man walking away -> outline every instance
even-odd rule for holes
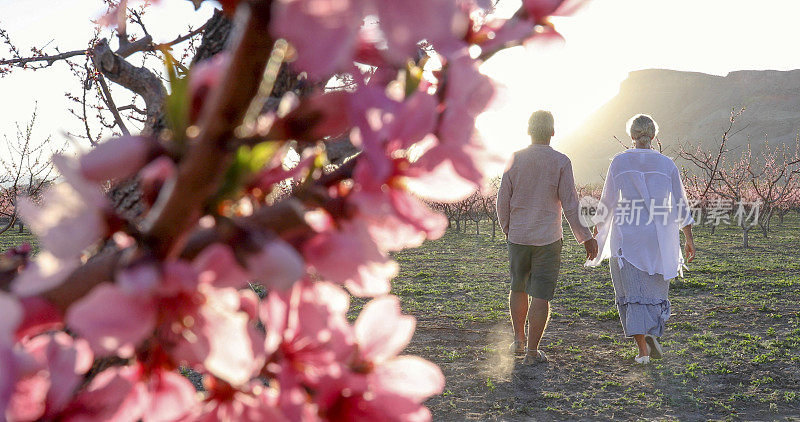
[[[592,260],[597,254],[597,244],[589,229],[581,224],[579,218],[580,208],[570,160],[567,156],[554,150],[549,144],[554,133],[553,118],[551,112],[539,110],[533,113],[529,120],[528,132],[531,137],[532,145],[515,153],[510,167],[503,175],[497,198],[497,211],[500,224],[507,237],[511,275],[511,285],[509,299],[510,314],[515,338],[512,348],[515,355],[525,354],[525,364],[547,362],[547,356],[538,348],[550,316],[550,302],[553,296],[560,267],[563,238],[562,221],[562,209],[577,241],[585,246],[587,259]],[[527,317],[529,323],[526,349],[525,322]]]

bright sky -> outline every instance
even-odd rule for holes
[[[67,107],[75,105],[64,97],[66,90],[78,95],[80,91],[79,83],[63,62],[56,62],[49,68],[36,71],[15,69],[11,75],[0,78],[0,143],[3,135],[15,136],[15,121],[22,126],[28,122],[37,102],[39,106],[36,131],[42,139],[51,133],[54,139],[64,140],[63,131],[82,133],[82,123],[68,112]],[[21,52],[26,53],[32,47],[38,47],[52,41],[51,46],[58,46],[62,52],[86,48],[95,28],[91,22],[103,14],[104,9],[101,0],[0,0],[0,28],[6,30]],[[214,4],[206,2],[196,13],[191,2],[184,0],[164,0],[158,5],[148,9],[143,19],[155,42],[166,42],[187,33],[189,24],[195,29],[204,23],[213,14]],[[118,106],[130,104],[130,92],[109,82],[113,97]],[[0,58],[8,58],[5,46],[0,45]],[[131,60],[135,65],[141,65],[141,53]],[[6,148],[0,148],[0,154],[7,154]],[[85,148],[89,144],[83,140],[82,144]],[[112,41],[111,46],[116,47],[116,41]]]
[[[796,21],[800,14],[799,0],[595,0],[573,17],[555,19],[556,26],[566,38],[565,45],[519,47],[499,54],[484,65],[482,70],[505,85],[495,110],[482,116],[479,127],[494,150],[506,154],[527,145],[526,124],[531,111],[542,108],[553,111],[556,122],[554,145],[558,148],[558,139],[578,127],[591,113],[616,94],[620,83],[630,71],[649,68],[664,68],[724,75],[733,70],[750,69],[771,69],[784,70],[800,68],[800,54],[796,54],[796,43],[800,38]],[[92,31],[89,20],[99,15],[99,0],[0,0],[0,23],[23,49],[52,40],[64,51],[85,47]],[[78,131],[81,124],[66,111],[65,86],[77,93],[76,83],[63,64],[55,64],[52,68],[35,72],[18,71],[0,80],[0,134],[14,135],[13,122],[27,122],[36,100],[39,104],[40,123],[38,130],[42,137],[51,132],[57,138],[64,129]],[[146,23],[157,41],[166,41],[186,32],[186,24],[200,25],[211,15],[212,7],[208,4],[196,13],[188,0],[165,0],[148,12]],[[499,15],[510,15],[520,4],[520,0],[499,0]],[[123,90],[117,89],[114,96],[129,97]]]

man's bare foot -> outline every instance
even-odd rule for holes
[[[534,365],[542,363],[546,363],[550,361],[544,352],[540,350],[528,350],[525,357],[524,362],[525,365]]]
[[[525,341],[523,340],[516,340],[511,344],[510,348],[515,356],[523,356],[526,352]]]

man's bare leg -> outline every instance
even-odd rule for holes
[[[523,292],[510,291],[509,298],[509,305],[512,325],[514,332],[515,341],[519,342],[519,344],[525,344],[525,324],[528,314],[528,297],[527,293]]]
[[[534,351],[538,350],[540,342],[549,320],[550,314],[550,302],[543,299],[531,298],[530,308],[528,312],[528,317],[529,323],[527,345],[529,351]]]

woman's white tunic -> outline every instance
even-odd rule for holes
[[[688,201],[678,168],[671,159],[652,149],[632,148],[615,156],[609,168],[597,213],[594,219],[598,232],[596,237],[599,247],[598,256],[592,261],[587,261],[586,266],[597,266],[606,258],[618,259],[621,265],[623,258],[637,268],[651,275],[662,274],[665,281],[681,275],[684,262],[680,245],[679,230],[686,225],[694,223]]]

